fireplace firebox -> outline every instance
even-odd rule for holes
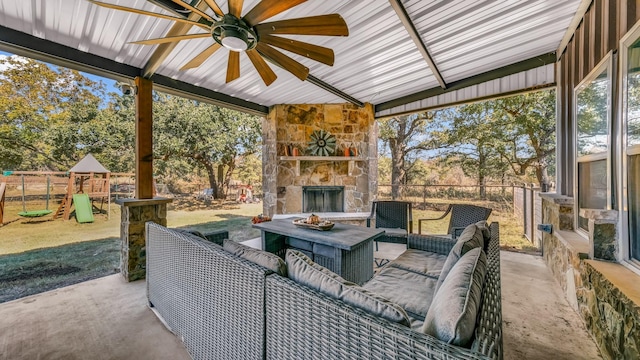
[[[303,186],[302,206],[303,212],[307,213],[312,212],[344,212],[344,186]]]

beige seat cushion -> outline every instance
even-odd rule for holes
[[[346,280],[329,270],[317,264],[301,252],[294,250],[288,249],[285,256],[289,277],[298,283],[309,287],[324,294],[333,298],[341,300],[350,305],[363,310],[373,315],[378,316],[387,320],[409,326],[410,322],[409,318],[401,306],[392,302],[387,299]]]
[[[390,262],[389,266],[398,268],[424,275],[437,279],[439,276],[448,255],[444,255],[416,249],[408,249],[402,253],[402,254],[392,261]]]
[[[475,248],[464,254],[453,267],[434,297],[424,322],[423,332],[451,344],[468,347],[472,341],[478,312],[480,306],[484,281],[487,265],[486,257],[481,248]]]
[[[283,276],[287,276],[287,268],[283,259],[274,254],[247,246],[228,239],[225,239],[223,243],[223,249],[228,252],[267,268],[277,274]]]
[[[436,279],[417,273],[394,267],[387,267],[383,269],[373,278],[363,286],[366,289],[382,296],[401,306],[412,319],[424,320],[434,295],[435,291]]]
[[[441,271],[436,288],[436,292],[437,292],[452,268],[461,257],[467,252],[475,248],[484,248],[484,238],[481,229],[474,224],[467,226],[456,242],[455,244],[449,253]]]

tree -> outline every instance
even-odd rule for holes
[[[408,179],[408,175],[415,164],[419,156],[425,151],[433,148],[432,143],[429,142],[427,136],[433,130],[436,125],[436,119],[438,112],[424,112],[408,115],[398,116],[379,121],[379,138],[382,142],[383,146],[388,146],[391,159],[391,172],[392,198],[396,199],[400,197],[400,188],[402,184],[406,184]]]
[[[488,101],[469,104],[448,110],[440,123],[441,129],[431,133],[431,140],[433,144],[442,147],[442,158],[447,164],[460,166],[465,175],[476,179],[479,190],[480,198],[486,198],[486,181],[489,176],[501,176],[506,172],[507,167],[495,150],[495,144],[501,138],[502,129],[496,125],[495,113],[493,107],[493,102]]]
[[[217,199],[224,195],[224,188],[228,186],[232,174],[235,169],[237,157],[250,155],[257,152],[261,133],[261,123],[258,117],[209,104],[186,99],[157,92],[154,104],[154,150],[155,156],[160,162],[159,167],[162,167],[162,163],[173,159],[184,159],[191,165],[203,168],[207,173],[210,187],[214,189],[214,195]]]
[[[504,160],[509,163],[514,173],[519,176],[526,176],[528,168],[533,168],[539,184],[550,182],[548,173],[549,165],[553,160],[555,153],[555,90],[528,93],[495,100],[495,106],[496,116],[501,119],[495,122],[502,130],[501,141],[496,144],[496,149]]]
[[[239,161],[237,165],[235,177],[243,184],[248,184],[254,186],[261,186],[262,172],[261,153],[254,153],[243,156]]]
[[[109,99],[106,107],[102,109],[96,118],[90,123],[86,124],[82,130],[84,146],[87,152],[91,152],[106,168],[114,172],[133,172],[135,163],[135,97],[112,93],[108,93]]]
[[[83,125],[96,117],[101,103],[100,91],[104,88],[104,84],[94,82],[84,76],[77,71],[53,66],[34,60],[17,56],[0,58],[0,64],[4,69],[0,78],[0,150],[0,168],[24,168],[50,170],[59,170],[66,169],[78,160],[83,150],[78,142],[80,129]]]

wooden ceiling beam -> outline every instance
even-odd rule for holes
[[[442,88],[447,89],[447,84],[444,80],[443,77],[435,63],[435,62],[422,39],[404,7],[401,2],[401,0],[388,0],[394,10],[418,49]]]
[[[172,43],[159,44],[149,60],[145,65],[143,69],[143,75],[146,79],[152,76],[171,52],[177,46],[178,42]],[[193,25],[181,23],[175,23],[172,27],[164,36],[173,36],[186,35]],[[200,1],[195,7],[203,11],[209,8],[204,1]],[[201,16],[192,12],[187,18],[188,20],[197,21],[201,18]]]

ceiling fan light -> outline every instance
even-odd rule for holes
[[[230,50],[239,52],[247,50],[249,45],[248,46],[247,36],[241,32],[234,29],[224,29],[221,34],[220,41],[222,45]]]

